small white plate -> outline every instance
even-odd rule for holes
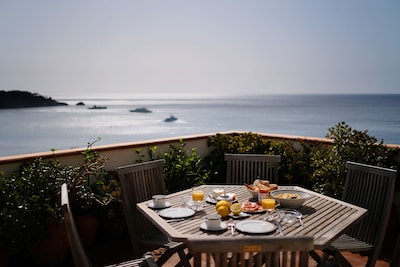
[[[226,195],[221,195],[217,197],[217,201],[223,200],[230,201],[234,201],[236,200],[235,196],[236,198],[235,194],[231,193],[226,193]]]
[[[227,224],[223,222],[221,222],[220,227],[216,228],[210,228],[208,227],[206,222],[204,222],[200,224],[200,228],[203,230],[210,231],[222,231],[227,229]]]
[[[162,209],[171,207],[171,203],[167,201],[164,206],[155,206],[153,202],[149,203],[148,206],[149,208],[154,209]]]
[[[224,199],[220,199],[218,196],[217,200],[209,196],[206,197],[206,202],[211,204],[215,204],[219,201]],[[237,199],[231,200],[232,199],[228,200],[230,199],[226,200],[232,203],[236,203],[237,201]]]
[[[236,224],[236,229],[239,231],[246,233],[256,234],[267,233],[274,231],[277,227],[275,225],[269,222],[260,220],[244,220]]]
[[[215,199],[208,196],[206,198],[206,202],[210,203],[211,204],[216,204],[217,202]]]
[[[195,214],[195,212],[194,210],[189,208],[184,208],[181,207],[177,208],[170,208],[164,209],[159,212],[159,215],[164,218],[170,219],[183,218],[189,217]]]
[[[242,211],[239,215],[235,215],[232,213],[229,214],[230,217],[234,219],[241,219],[246,218],[251,216],[250,214],[243,212]]]

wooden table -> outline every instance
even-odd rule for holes
[[[312,197],[306,200],[303,206],[298,209],[303,215],[304,226],[300,226],[297,222],[291,225],[281,224],[285,236],[306,235],[314,236],[314,249],[319,250],[328,246],[335,238],[349,227],[357,222],[367,213],[366,209],[332,198],[295,186],[282,186],[279,188],[291,188],[301,190],[309,193]],[[202,211],[196,212],[196,214],[182,221],[169,222],[157,214],[159,210],[153,210],[147,206],[153,201],[150,200],[137,204],[139,210],[156,226],[166,235],[172,240],[184,242],[189,236],[198,235],[212,235],[231,236],[231,232],[228,227],[227,231],[217,232],[211,232],[200,229],[200,224],[204,222],[206,214],[216,213],[214,204],[207,203]],[[242,202],[250,199],[251,195],[243,185],[203,185],[201,187],[206,196],[215,188],[222,188],[228,193],[235,193],[238,201]],[[179,207],[183,205],[182,196],[191,197],[191,190],[185,190],[167,196],[168,200],[172,207]],[[248,219],[256,220],[265,218],[265,213],[260,213],[256,214],[252,214]],[[249,234],[241,233],[236,231],[232,239],[245,238]],[[232,222],[236,223],[240,221],[228,217],[222,221],[228,223]],[[277,230],[268,235],[279,236],[279,231]]]

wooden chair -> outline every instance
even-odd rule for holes
[[[122,192],[125,216],[135,255],[140,255],[143,246],[155,249],[161,248],[166,249],[156,261],[159,266],[162,266],[173,254],[178,253],[181,260],[180,266],[190,266],[188,258],[190,258],[185,252],[186,244],[179,242],[175,242],[170,240],[162,233],[146,218],[137,209],[136,204],[147,200],[151,199],[153,195],[166,194],[166,189],[163,171],[164,160],[157,160],[147,162],[118,167],[117,170],[119,176]]]
[[[241,184],[246,183],[251,184],[257,178],[269,180],[272,183],[278,183],[278,167],[281,160],[281,155],[244,154],[230,154],[226,153],[225,156],[225,160],[227,163],[227,169],[226,184]]]
[[[233,237],[220,237],[198,236],[188,239],[188,247],[190,252],[193,256],[194,267],[211,266],[219,267],[249,266],[257,267],[266,266],[304,267],[308,266],[309,253],[313,248],[313,237],[309,236],[288,237],[290,236],[281,237],[251,236],[244,239],[236,239]]]
[[[395,186],[396,174],[395,170],[351,162],[347,162],[346,167],[347,171],[345,185],[342,200],[368,209],[368,214],[361,221],[339,237],[327,249],[323,250],[323,254],[320,261],[324,263],[328,260],[329,256],[333,256],[342,266],[352,266],[340,252],[346,251],[349,252],[363,252],[367,253],[368,259],[366,266],[374,267],[380,252],[390,214]]]
[[[61,200],[62,210],[64,215],[64,219],[66,227],[66,230],[71,252],[74,260],[75,266],[80,267],[87,267],[92,266],[91,262],[86,253],[74,220],[69,201],[68,191],[67,184],[63,183],[61,187]],[[150,254],[141,258],[115,264],[109,266],[142,266],[153,267],[157,266]]]

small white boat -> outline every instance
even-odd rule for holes
[[[130,112],[146,113],[150,113],[153,112],[145,107],[141,108],[137,108],[133,110],[130,110]]]
[[[170,122],[175,121],[178,119],[171,114],[170,117],[169,117],[164,120],[166,122]]]
[[[95,105],[88,108],[89,109],[107,109],[107,107],[105,106],[99,106]]]

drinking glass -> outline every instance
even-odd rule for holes
[[[271,212],[275,210],[275,199],[271,197],[269,193],[259,193],[258,198],[259,202],[261,205],[263,209],[267,211],[267,215],[265,219],[269,221],[273,221],[274,219],[274,218]]]
[[[204,200],[204,191],[203,191],[200,189],[195,187],[195,188],[192,189],[192,199],[196,204],[196,210],[199,211],[203,209],[203,207],[202,203]]]

